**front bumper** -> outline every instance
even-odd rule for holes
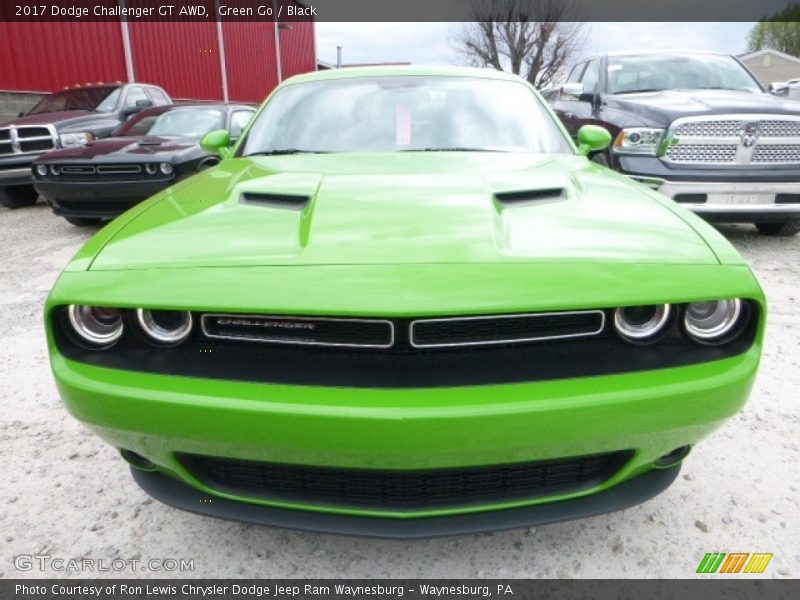
[[[244,503],[211,496],[175,479],[156,472],[146,472],[132,468],[133,477],[142,489],[157,500],[184,510],[208,516],[251,523],[333,534],[399,539],[413,539],[466,534],[543,525],[592,516],[623,509],[646,501],[664,491],[676,478],[680,470],[680,464],[670,468],[650,471],[609,489],[592,495],[563,502],[460,515],[399,520],[360,516],[319,513]]]
[[[796,219],[800,219],[800,183],[730,182],[693,182],[665,181],[656,187],[659,192],[710,221],[729,222],[779,222]],[[781,199],[786,196],[793,198],[794,202],[782,202]],[[702,199],[702,202],[694,202],[693,199]]]
[[[17,155],[4,158],[0,162],[0,187],[23,185],[28,185],[32,183],[33,179],[31,169],[31,164],[39,155],[29,155],[19,156]]]
[[[718,222],[777,222],[800,219],[800,168],[776,167],[772,168],[756,167],[683,167],[679,168],[667,166],[656,157],[624,157],[616,156],[613,165],[623,173],[657,191],[708,220]]]
[[[340,532],[366,533],[361,525],[345,526],[337,517],[357,517],[377,525],[374,535],[397,536],[436,535],[547,522],[619,508],[641,501],[663,489],[674,477],[646,475],[657,470],[656,461],[676,448],[694,444],[736,412],[745,401],[754,378],[760,350],[758,343],[737,357],[692,366],[625,374],[529,383],[434,389],[361,389],[245,383],[112,370],[67,360],[51,347],[51,361],[61,395],[70,411],[113,446],[133,451],[155,463],[160,474],[179,483],[137,474],[137,479],[151,494],[187,509],[198,497],[214,499],[194,507],[204,513],[259,522]],[[369,469],[438,469],[508,464],[631,449],[634,455],[610,478],[588,489],[526,499],[432,509],[384,510],[259,498],[225,492],[205,485],[176,458],[183,453],[287,464]],[[336,516],[333,526],[317,515]],[[642,476],[645,484],[624,484]],[[581,500],[604,493],[595,503]],[[471,516],[444,522],[438,518]]]
[[[38,192],[52,207],[55,214],[60,216],[90,218],[114,218],[139,203],[172,185],[175,181],[174,177],[160,179],[116,181],[57,181],[34,179],[34,186]]]

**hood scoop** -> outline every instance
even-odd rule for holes
[[[310,197],[303,195],[283,194],[248,192],[243,192],[240,196],[240,203],[274,208],[299,210],[304,208],[310,201]]]
[[[567,194],[565,188],[544,188],[546,189],[525,190],[508,192],[496,193],[495,197],[503,206],[514,206],[557,201],[563,201],[567,199]]]

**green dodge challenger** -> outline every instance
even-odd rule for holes
[[[217,166],[171,187],[125,213],[95,235],[69,263],[46,302],[46,325],[54,377],[69,411],[122,453],[139,485],[154,497],[176,507],[213,516],[317,531],[390,537],[421,537],[541,524],[619,509],[644,501],[670,486],[691,447],[743,407],[757,371],[764,330],[766,300],[752,272],[730,244],[709,225],[664,197],[585,158],[610,142],[603,128],[584,126],[577,147],[533,88],[517,77],[487,70],[406,67],[333,70],[294,77],[273,92],[234,147],[225,131],[210,132],[202,143],[223,158]]]

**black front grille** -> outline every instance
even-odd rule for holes
[[[138,174],[142,172],[142,166],[138,164],[111,164],[107,165],[97,165],[97,174],[116,175]]]
[[[55,208],[68,212],[78,212],[105,213],[115,216],[139,203],[142,200],[136,199],[123,199],[115,198],[111,201],[106,199],[85,199],[75,200],[59,199],[54,202]]]
[[[545,313],[533,314],[418,320],[411,323],[411,344],[417,347],[436,347],[509,343],[578,337],[597,335],[603,330],[605,317],[603,311],[581,311],[577,312]]]
[[[17,134],[20,140],[24,140],[28,138],[46,137],[50,139],[51,135],[50,130],[46,127],[27,126],[23,127],[17,127]]]
[[[60,167],[61,176],[82,175],[91,175],[96,172],[96,168],[92,165],[64,165]]]
[[[51,165],[58,169],[58,175],[49,174],[44,177],[50,182],[69,181],[95,182],[100,181],[119,181],[123,182],[134,181],[165,181],[165,186],[172,177],[163,175],[159,172],[154,173],[145,173],[144,168],[141,164],[131,163],[120,163],[97,165],[86,163],[75,163],[71,164],[57,164]]]
[[[128,313],[127,333],[113,348],[100,353],[75,342],[65,309],[56,310],[54,331],[59,350],[70,359],[108,368],[215,379],[309,386],[328,386],[366,388],[432,388],[542,381],[634,372],[682,366],[723,359],[743,353],[753,344],[759,323],[757,305],[747,302],[746,328],[733,341],[717,346],[700,345],[687,339],[680,326],[680,319],[675,319],[664,339],[655,344],[634,346],[615,335],[607,311],[605,328],[598,335],[517,343],[431,347],[415,347],[410,344],[410,320],[393,318],[395,342],[387,348],[268,343],[255,343],[251,340],[210,338],[197,326],[186,342],[174,348],[155,348],[143,340],[134,317]],[[76,202],[82,210],[87,210],[88,202]],[[196,321],[201,322],[203,315],[197,314]]]
[[[202,318],[202,328],[205,335],[211,338],[299,345],[332,346],[374,348],[389,348],[394,342],[394,331],[393,322],[386,320],[325,318],[251,315],[205,314]]]
[[[506,465],[428,470],[364,470],[265,463],[187,454],[182,454],[177,457],[195,477],[209,487],[222,492],[251,497],[326,505],[407,510],[451,507],[526,499],[585,490],[601,484],[618,471],[633,454],[629,450],[610,453]]]
[[[54,147],[53,143],[51,139],[44,139],[40,140],[28,140],[30,141],[20,140],[20,149],[22,153],[36,152],[40,152],[53,149]]]

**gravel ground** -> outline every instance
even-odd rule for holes
[[[73,227],[41,205],[15,211],[0,208],[0,336],[0,402],[4,410],[0,425],[0,472],[4,473],[0,487],[0,577],[48,577],[78,575],[46,569],[16,570],[14,556],[36,554],[65,559],[91,558],[109,568],[113,560],[193,559],[194,571],[168,573],[125,569],[102,576],[313,577],[691,577],[705,551],[771,552],[775,555],[764,576],[800,577],[800,448],[797,391],[800,387],[800,321],[796,313],[800,292],[800,237],[785,239],[762,238],[749,226],[725,227],[724,232],[752,264],[769,297],[770,312],[764,361],[753,395],[743,411],[703,443],[687,459],[680,478],[666,492],[643,505],[612,514],[560,524],[505,532],[421,541],[384,541],[311,534],[221,521],[182,512],[149,499],[132,481],[120,456],[67,414],[59,399],[49,369],[42,324],[42,305],[61,268],[93,231]]]

